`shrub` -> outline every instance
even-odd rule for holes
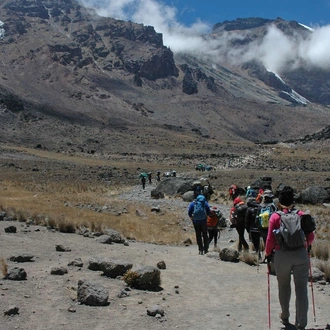
[[[124,274],[123,278],[126,284],[130,287],[135,287],[137,282],[140,277],[140,274],[135,271],[129,270]]]

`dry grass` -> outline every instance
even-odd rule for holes
[[[240,254],[240,260],[244,262],[249,265],[254,266],[258,265],[258,254],[253,254],[249,252],[245,251]]]
[[[62,232],[71,233],[75,232],[77,228],[86,227],[93,231],[102,231],[107,228],[115,229],[122,233],[125,237],[142,241],[163,244],[180,244],[188,237],[181,227],[182,220],[179,215],[168,211],[154,214],[148,206],[119,200],[115,197],[123,190],[119,189],[108,189],[102,184],[89,187],[73,183],[52,183],[43,188],[43,193],[36,193],[36,190],[27,189],[12,182],[5,181],[2,185],[6,188],[0,190],[1,208],[6,211],[7,215],[18,221],[31,221],[36,224],[49,226]]]
[[[8,274],[8,266],[4,259],[5,258],[0,258],[0,271],[3,275],[3,277],[6,277]]]
[[[330,242],[327,240],[315,240],[314,244],[312,246],[311,252],[311,256],[316,258],[322,260],[326,261],[329,260],[330,250]]]
[[[323,261],[323,262],[318,263],[317,267],[324,273],[324,280],[328,282],[330,282],[330,265],[329,261],[327,262]]]

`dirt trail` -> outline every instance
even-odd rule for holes
[[[7,259],[12,255],[25,252],[35,255],[34,262],[19,264],[7,261],[9,268],[17,266],[25,269],[28,275],[26,281],[19,282],[4,280],[0,280],[0,329],[8,330],[21,329],[49,330],[130,329],[213,329],[230,330],[239,328],[245,330],[268,329],[267,277],[265,264],[261,264],[259,270],[242,262],[234,263],[220,261],[217,253],[212,252],[205,256],[198,255],[196,245],[186,247],[180,246],[169,246],[130,242],[129,247],[122,244],[103,245],[92,239],[73,234],[65,234],[51,231],[43,227],[33,226],[27,227],[25,223],[9,222],[0,221],[0,257]],[[160,261],[164,260],[167,268],[161,271],[162,286],[164,290],[159,292],[131,291],[129,297],[121,298],[117,296],[125,286],[124,282],[118,279],[109,279],[96,272],[87,269],[88,259],[93,256],[108,257],[132,262],[135,268],[145,265],[155,266]],[[91,307],[75,303],[77,285],[79,278],[97,282],[109,290],[110,305],[105,307]],[[330,285],[314,284],[317,322],[313,321],[312,302],[309,311],[309,328],[322,329],[330,320],[329,311]],[[276,278],[272,275],[270,279],[271,295],[271,321],[272,329],[280,329]],[[219,244],[220,248],[233,246],[230,240],[237,237],[235,232],[227,229],[222,232]],[[147,315],[146,309],[156,304],[160,305],[165,310],[165,316],[159,319]],[[63,266],[68,268],[68,274],[61,276],[50,275],[51,267]],[[20,308],[20,314],[12,317],[4,316],[4,311],[14,304]],[[83,260],[84,266],[80,268],[66,266],[69,262],[79,257]],[[16,234],[5,233],[3,228],[13,224],[19,229]],[[54,247],[58,244],[71,248],[71,252],[56,252]],[[74,306],[75,312],[67,311],[70,306]],[[294,319],[294,307],[292,306],[292,319]]]

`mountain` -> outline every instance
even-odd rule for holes
[[[77,152],[106,154],[113,153],[182,153],[209,152],[220,148],[220,144],[227,141],[246,143],[293,140],[313,134],[329,125],[329,71],[310,68],[287,70],[280,74],[271,71],[260,62],[253,60],[237,64],[227,60],[216,61],[208,56],[183,52],[175,54],[163,44],[163,38],[153,27],[98,16],[95,11],[71,0],[46,1],[18,0],[0,0],[0,136],[1,142],[73,153]],[[250,18],[216,24],[210,34],[202,37],[206,40],[221,40],[226,36],[231,47],[225,49],[227,56],[238,44],[260,43],[270,25],[275,25],[285,34],[307,38],[313,32],[295,22],[288,22],[278,19],[272,21],[259,18]]]

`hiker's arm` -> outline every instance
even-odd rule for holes
[[[270,256],[272,253],[275,247],[276,243],[275,237],[273,233],[273,230],[278,228],[280,226],[276,223],[278,222],[280,217],[277,213],[273,213],[270,218],[269,221],[268,233],[267,235],[265,251],[265,257]]]
[[[192,206],[195,204],[191,203],[189,206],[188,211],[188,215],[191,220],[192,220],[192,215],[194,207]]]
[[[210,210],[209,205],[206,201],[205,206],[205,207],[207,215],[210,215]]]

